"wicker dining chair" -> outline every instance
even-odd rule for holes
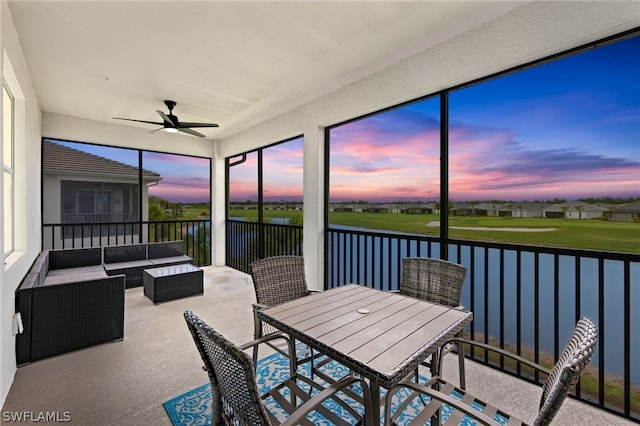
[[[426,383],[420,384],[410,381],[403,381],[387,393],[385,403],[385,426],[394,425],[400,417],[404,425],[407,420],[405,408],[416,398],[426,396],[431,399],[423,406],[413,404],[422,408],[415,418],[416,424],[423,424],[446,405],[453,410],[449,416],[440,416],[441,424],[470,424],[469,420],[474,420],[478,423],[489,425],[512,425],[525,424],[522,420],[516,418],[494,406],[479,399],[475,396],[447,382],[439,376],[435,376]],[[581,373],[590,362],[596,345],[598,333],[597,327],[592,320],[584,317],[577,322],[574,332],[554,366],[551,370],[502,349],[489,345],[464,339],[456,338],[449,340],[472,345],[499,354],[547,375],[547,378],[543,384],[539,410],[532,425],[546,425],[550,424],[567,396],[579,379]],[[410,395],[398,406],[392,406],[390,402],[392,397],[404,388]],[[487,383],[486,386],[499,386],[499,383]]]
[[[253,304],[254,326],[254,339],[264,336],[282,332],[276,328],[260,320],[257,314],[259,310],[303,297],[312,293],[307,286],[303,256],[286,255],[270,257],[258,260],[250,264],[250,272],[253,282],[257,302]],[[284,355],[289,356],[279,346],[268,344],[274,349]],[[258,349],[256,345],[253,354],[253,362],[257,363]]]
[[[408,257],[402,259],[402,272],[399,293],[405,295],[448,306],[455,307],[460,306],[462,291],[467,272],[467,268],[459,264],[439,259],[419,257]],[[458,355],[460,388],[466,388],[464,364],[464,348],[462,344],[446,345],[441,350],[446,353],[456,348]],[[432,367],[431,363],[436,362],[439,357],[435,356],[421,364],[438,372],[438,364]],[[416,381],[419,376],[416,371]],[[461,337],[462,332],[457,336]]]
[[[284,338],[290,351],[294,349],[292,342],[285,335],[271,335],[237,346],[207,324],[188,309],[183,314],[209,377],[212,397],[212,425],[301,425],[310,425],[314,424],[305,416],[315,411],[334,424],[340,425],[357,424],[372,425],[371,396],[366,382],[361,378],[349,376],[332,385],[325,388],[312,380],[296,373],[295,357],[290,357],[290,377],[260,395],[255,375],[255,366],[245,350],[269,340]],[[343,418],[330,409],[331,404],[337,404],[343,409]],[[276,402],[272,413],[265,404],[266,400]],[[315,389],[315,393],[303,390],[300,384]],[[359,400],[362,407],[353,407]],[[356,395],[348,400],[343,397]],[[286,411],[286,416],[282,415],[281,410]],[[354,388],[360,386],[359,393]]]

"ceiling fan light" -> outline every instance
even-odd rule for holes
[[[168,127],[164,128],[164,131],[170,133],[176,133],[179,131],[175,128],[171,127]]]

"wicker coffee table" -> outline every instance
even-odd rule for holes
[[[148,297],[154,304],[186,297],[203,294],[203,270],[191,264],[177,265],[147,269],[144,270],[143,279],[144,295]]]

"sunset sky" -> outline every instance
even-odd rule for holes
[[[614,197],[640,197],[640,68],[640,36],[452,92],[449,99],[449,198],[454,201],[499,199],[511,201],[565,199],[609,196]],[[378,114],[332,129],[330,147],[330,201],[368,200],[373,201],[417,200],[433,201],[439,199],[439,98],[428,99]],[[161,174],[163,179],[160,185],[150,188],[150,193],[175,202],[209,201],[209,160],[144,152],[144,168]],[[298,139],[264,149],[264,198],[269,201],[302,201],[303,140]],[[252,152],[244,164],[231,168],[231,201],[257,200],[257,156]],[[137,164],[137,151],[82,145],[90,152],[131,164]]]
[[[640,197],[640,85],[637,77],[640,73],[640,36],[632,39],[452,92],[449,99],[449,198],[455,201],[492,199],[525,200],[571,199],[602,196],[623,197]],[[331,201],[358,200],[436,200],[439,196],[439,99],[433,98],[373,116],[333,129],[331,133]]]

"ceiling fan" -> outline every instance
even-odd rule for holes
[[[177,105],[175,101],[165,100],[164,102],[170,112],[167,114],[159,110],[155,111],[163,118],[163,122],[156,122],[124,118],[114,117],[112,118],[116,119],[158,125],[164,126],[160,128],[152,131],[149,133],[154,133],[160,130],[174,133],[179,131],[203,138],[207,136],[194,130],[191,128],[218,127],[218,124],[212,123],[184,122],[180,122],[177,116],[172,113],[173,108]]]

